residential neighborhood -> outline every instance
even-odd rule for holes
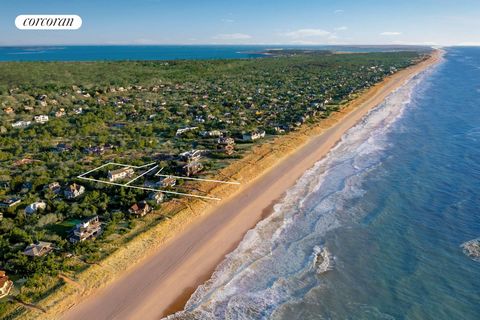
[[[27,71],[21,63],[0,63],[0,77],[6,81],[0,82],[0,269],[6,271],[0,279],[0,294],[11,292],[13,278],[23,300],[36,302],[48,292],[64,284],[57,275],[64,272],[74,276],[105,259],[128,241],[156,225],[170,219],[190,204],[191,199],[183,195],[209,196],[202,179],[227,180],[218,173],[251,154],[256,147],[269,143],[274,144],[282,136],[318,124],[366,89],[390,75],[393,70],[400,70],[425,57],[422,53],[412,51],[341,54],[323,52],[273,56],[265,59],[210,61],[136,61],[96,62],[81,64],[71,62],[31,63]],[[45,75],[44,81],[37,78],[38,73]],[[84,179],[78,177],[93,170]]]

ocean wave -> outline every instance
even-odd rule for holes
[[[223,260],[210,279],[197,289],[186,304],[185,310],[176,314],[168,319],[263,319],[276,318],[275,314],[284,307],[302,300],[313,290],[322,286],[324,274],[319,276],[312,266],[312,253],[318,245],[323,246],[327,232],[362,217],[365,213],[349,205],[351,201],[362,196],[366,192],[362,188],[362,182],[366,176],[376,169],[388,155],[386,151],[390,145],[388,134],[411,102],[417,86],[425,77],[425,73],[411,79],[402,87],[393,93],[378,107],[374,109],[355,126],[348,131],[326,157],[318,162],[302,176],[279,203],[274,206],[274,212],[246,234],[239,246]]]

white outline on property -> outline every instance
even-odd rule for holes
[[[148,191],[160,192],[170,194],[189,197],[199,198],[203,199],[220,201],[220,198],[205,196],[198,195],[185,193],[152,188],[135,186],[129,185],[133,182],[154,170],[159,167],[155,163],[145,164],[147,165],[139,166],[127,165],[113,162],[109,162],[80,175],[76,177],[88,181],[89,181],[111,185]],[[153,165],[153,167],[136,177],[124,184],[117,183],[91,178],[84,177],[87,175],[105,167],[111,165],[121,166],[129,168],[140,169],[148,167]],[[239,182],[233,182],[216,180],[195,178],[168,175],[164,175],[158,174],[164,169],[163,167],[153,176],[160,177],[170,177],[187,180],[191,180],[227,184],[239,185]]]

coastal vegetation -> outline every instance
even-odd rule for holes
[[[391,74],[425,58],[424,53],[402,52],[355,54],[333,54],[326,52],[302,54],[296,54],[259,59],[204,61],[57,62],[41,63],[0,63],[0,200],[2,204],[0,222],[0,270],[5,270],[14,282],[16,299],[29,303],[35,303],[63,284],[65,280],[101,261],[134,236],[175,214],[177,197],[169,194],[160,203],[149,198],[149,192],[83,181],[77,178],[80,174],[109,162],[116,162],[139,166],[154,162],[164,169],[166,174],[184,175],[185,158],[180,154],[193,150],[202,150],[201,171],[194,173],[199,177],[209,177],[249,152],[253,145],[296,130],[303,125],[323,121],[360,93]],[[81,222],[97,216],[102,224],[102,233],[94,240],[75,242],[69,240],[71,231]],[[47,253],[34,257],[24,254],[27,246],[47,241],[54,248]],[[145,200],[155,210],[140,219],[129,213],[130,207]],[[167,189],[189,193],[198,193],[197,184],[179,178],[176,185]],[[5,298],[0,304],[0,315],[13,316],[23,311]],[[85,190],[77,196],[68,197],[66,191],[71,185],[81,185]],[[252,143],[247,137],[258,137],[261,141]]]

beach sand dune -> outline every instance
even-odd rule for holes
[[[208,280],[215,268],[229,252],[233,251],[248,230],[252,228],[261,220],[272,211],[272,206],[299,177],[329,152],[347,130],[353,126],[373,108],[380,104],[390,93],[401,86],[413,76],[440,60],[441,52],[436,50],[430,59],[397,73],[370,89],[329,120],[329,127],[309,137],[304,144],[277,161],[275,165],[266,170],[254,180],[244,185],[233,195],[212,208],[205,214],[196,219],[147,258],[134,265],[127,271],[106,287],[98,290],[83,301],[73,307],[63,315],[62,319],[140,319],[144,320],[157,319],[182,309],[184,305],[197,286]]]

